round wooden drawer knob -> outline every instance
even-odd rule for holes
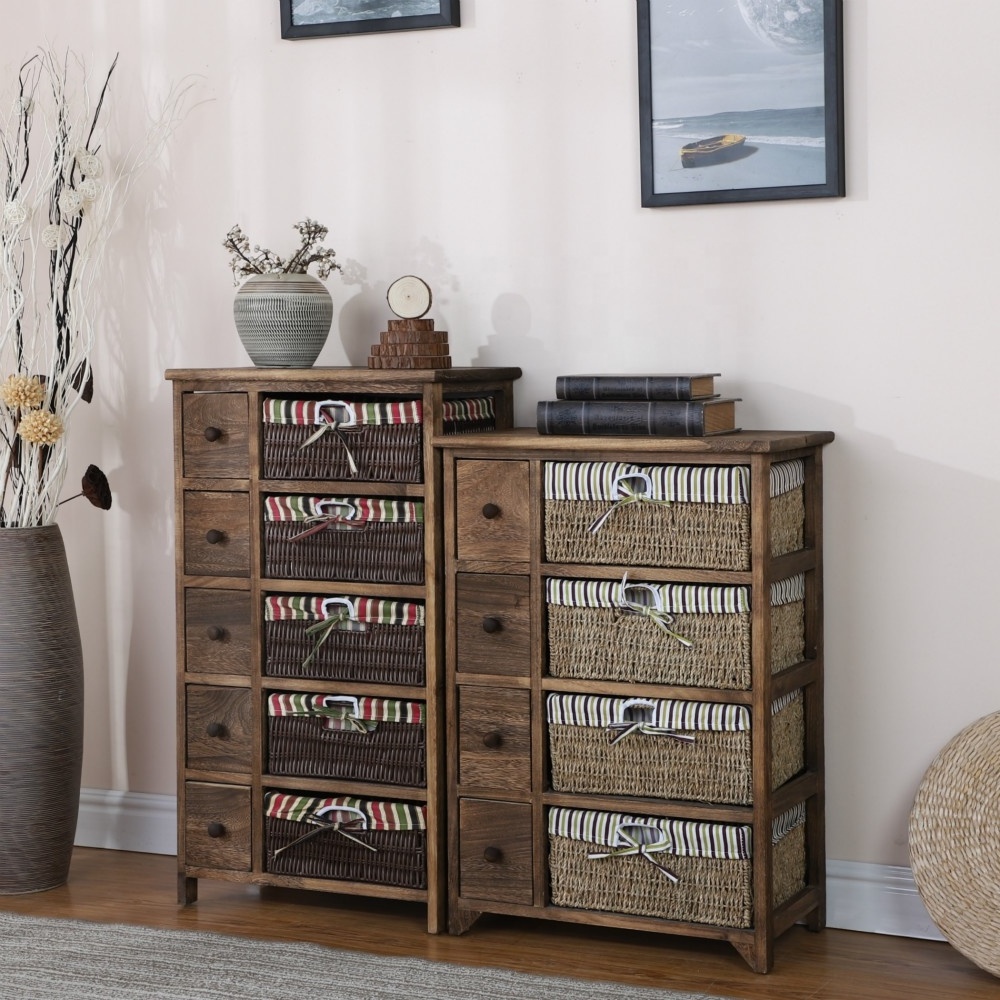
[[[222,723],[216,722],[211,722],[206,728],[207,736],[214,738],[219,738],[225,735],[226,729]]]
[[[504,853],[498,848],[494,846],[489,846],[484,849],[483,856],[484,860],[489,863],[495,864],[501,861]]]
[[[485,746],[490,749],[497,749],[502,745],[503,741],[502,734],[498,731],[492,731],[485,734],[482,741]]]
[[[212,442],[218,441],[222,437],[223,431],[215,426],[210,426],[204,429],[204,436],[207,441]]]
[[[502,622],[497,618],[488,616],[483,618],[482,625],[484,632],[491,634],[498,632],[502,629]]]
[[[205,538],[206,542],[213,545],[222,542],[226,537],[224,532],[217,529],[211,529],[206,532]]]
[[[206,628],[206,635],[209,640],[214,641],[220,641],[226,637],[226,630],[218,625],[213,625]]]
[[[218,822],[212,822],[207,825],[206,831],[209,837],[215,839],[222,837],[226,831],[224,825]]]
[[[500,507],[492,503],[486,503],[482,509],[482,514],[485,519],[494,519],[500,515],[501,511]]]

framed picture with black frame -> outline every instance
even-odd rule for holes
[[[684,3],[673,0],[637,0],[641,181],[641,204],[645,207],[844,196],[843,45],[843,0],[718,0]]]
[[[453,26],[460,26],[460,0],[279,0],[281,17],[281,37],[285,39],[298,39],[334,35],[344,35]]]

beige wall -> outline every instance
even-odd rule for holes
[[[86,786],[169,794],[174,788],[172,524],[170,408],[164,368],[247,364],[231,322],[232,289],[221,239],[239,221],[255,243],[290,249],[293,223],[308,215],[325,222],[349,275],[330,282],[338,312],[321,364],[360,364],[385,321],[385,285],[400,274],[417,272],[433,284],[437,325],[448,330],[456,364],[519,364],[518,422],[532,423],[535,400],[552,396],[554,375],[571,370],[719,370],[725,391],[743,396],[741,420],[746,427],[833,429],[839,437],[826,453],[829,845],[831,858],[906,865],[906,815],[920,776],[938,749],[963,726],[1000,706],[1000,675],[995,653],[1000,448],[996,438],[997,298],[997,163],[991,129],[1000,105],[1000,7],[992,0],[964,0],[943,10],[939,0],[846,0],[848,199],[651,210],[639,208],[635,19],[632,0],[464,0],[462,29],[282,42],[276,0],[33,0],[0,35],[0,65],[6,85],[22,56],[44,41],[73,46],[99,68],[121,51],[112,101],[126,134],[139,135],[145,106],[185,74],[201,74],[200,98],[160,163],[142,178],[110,256],[95,405],[73,428],[75,462],[98,461],[112,476],[117,506],[109,514],[72,504],[61,517],[73,567],[88,663]]]

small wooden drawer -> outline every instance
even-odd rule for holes
[[[187,782],[185,788],[185,859],[188,865],[241,871],[251,870],[251,801],[249,787],[196,782]]]
[[[458,672],[479,673],[512,676],[528,676],[530,672],[530,636],[529,577],[456,574],[456,643]]]
[[[531,785],[530,692],[526,690],[461,686],[459,690],[459,783],[470,788],[487,788],[528,794]]]
[[[249,478],[248,400],[246,393],[211,393],[186,393],[183,398],[183,470],[186,477]]]
[[[459,895],[467,899],[479,899],[529,905],[533,902],[531,804],[473,799],[461,799],[460,804],[460,878]]]
[[[248,577],[250,572],[250,528],[249,497],[248,493],[213,491],[189,491],[184,493],[184,569],[187,574],[232,577]]]
[[[471,460],[464,459],[456,462],[457,530],[457,554],[460,559],[491,560],[510,562],[527,562],[530,558],[530,516],[529,465],[524,461]]]
[[[251,671],[251,609],[249,592],[211,589],[188,588],[185,592],[185,668],[190,673],[249,675]]]
[[[187,767],[196,769],[237,773],[250,773],[253,748],[253,716],[251,691],[247,688],[232,688],[203,685],[187,685],[186,728]]]

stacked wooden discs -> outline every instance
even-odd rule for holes
[[[421,318],[407,319],[388,320],[388,330],[380,332],[380,343],[372,345],[367,363],[369,369],[428,369],[452,367],[447,332],[434,330],[434,320]]]

